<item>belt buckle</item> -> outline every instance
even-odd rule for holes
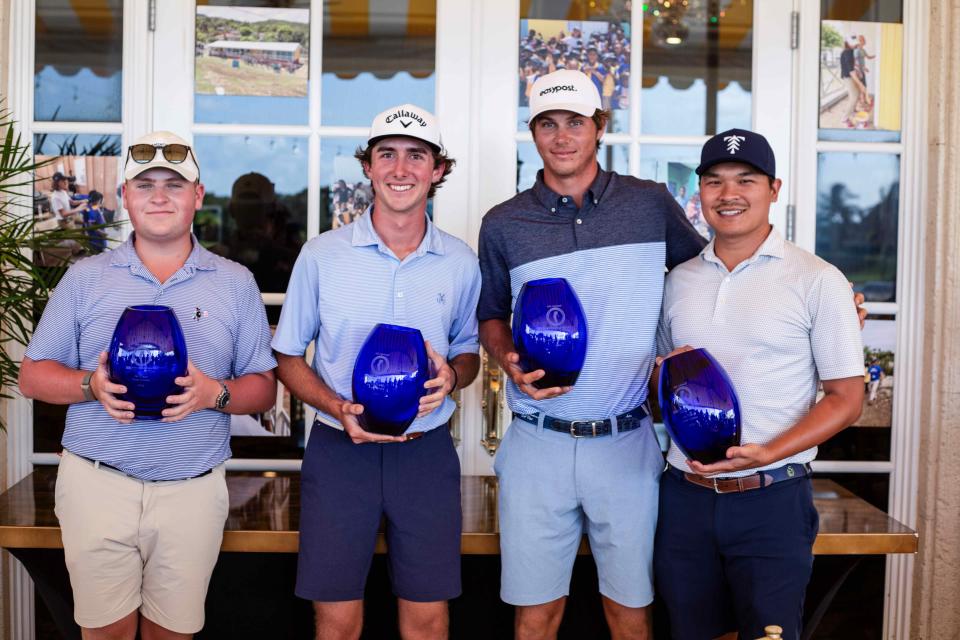
[[[574,420],[570,422],[570,435],[575,438],[580,438],[589,437],[586,435],[578,435],[576,431],[576,425],[579,423],[590,424],[591,426],[592,433],[590,437],[597,437],[597,421],[589,420]]]
[[[737,492],[741,493],[744,491],[741,477],[731,478],[715,477],[711,478],[713,485],[715,493],[719,495],[731,492],[732,491],[721,491],[718,482],[722,480],[736,480],[737,484]]]

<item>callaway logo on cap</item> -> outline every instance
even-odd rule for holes
[[[597,110],[602,108],[600,95],[591,79],[580,71],[561,69],[549,74],[542,76],[535,81],[531,89],[530,100],[530,120],[549,110],[560,110],[571,111],[591,118]]]
[[[435,117],[431,113],[412,104],[403,104],[386,110],[376,116],[371,125],[368,137],[368,144],[372,144],[377,140],[384,137],[397,135],[417,138],[428,143],[438,151],[442,149],[442,144],[439,127]]]

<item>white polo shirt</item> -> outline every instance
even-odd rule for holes
[[[726,370],[738,394],[742,417],[742,443],[767,443],[789,429],[814,406],[819,381],[862,376],[864,371],[863,348],[858,318],[847,280],[836,267],[784,240],[774,228],[753,256],[729,271],[714,252],[714,240],[698,256],[676,267],[667,276],[658,335],[658,351],[662,356],[681,345],[707,349]],[[818,450],[814,447],[763,468],[813,461]],[[672,443],[668,453],[669,464],[687,471],[686,456]],[[749,475],[758,469],[722,475],[727,476]]]

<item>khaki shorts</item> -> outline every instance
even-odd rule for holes
[[[59,467],[55,495],[55,511],[60,523],[67,566],[74,595],[76,623],[85,628],[102,627],[121,619],[136,610],[156,624],[178,633],[196,633],[203,627],[205,599],[210,577],[218,556],[229,505],[224,465],[219,465],[209,474],[195,479],[165,482],[140,481],[65,451]]]

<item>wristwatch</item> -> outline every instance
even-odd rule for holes
[[[215,402],[215,408],[222,411],[229,404],[231,397],[230,392],[224,382],[220,382],[221,390]]]
[[[90,385],[91,379],[94,373],[93,371],[88,371],[84,376],[81,382],[81,390],[83,394],[85,401],[95,401],[96,399],[94,395]]]

